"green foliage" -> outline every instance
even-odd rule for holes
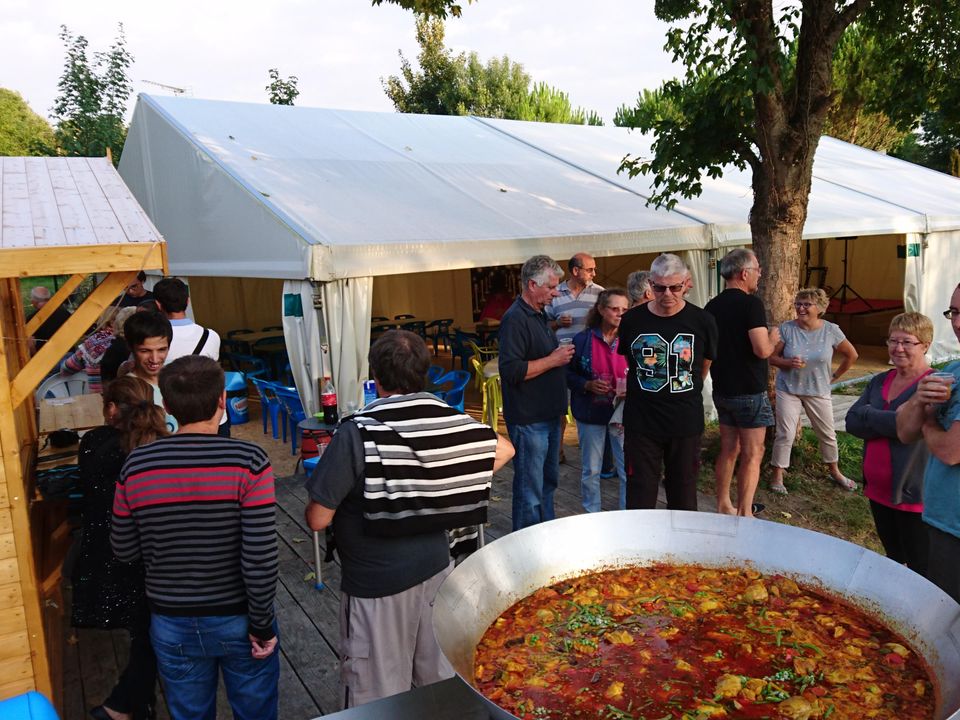
[[[53,131],[48,123],[41,117],[33,112],[19,93],[0,87],[0,156],[42,156],[55,154],[55,143]]]
[[[383,81],[384,90],[398,112],[449,115],[464,115],[581,124],[601,125],[603,121],[595,112],[573,107],[567,94],[544,83],[531,84],[531,79],[520,63],[513,62],[506,56],[483,63],[476,52],[455,54],[444,45],[444,26],[441,20],[420,18],[416,22],[416,36],[420,49],[417,69],[400,53],[401,67],[399,76],[391,76]]]
[[[291,75],[285,80],[280,77],[278,68],[273,68],[268,71],[271,82],[265,88],[268,93],[268,99],[271,104],[293,106],[296,98],[300,93],[297,87],[298,80],[297,76]]]
[[[426,17],[436,17],[444,20],[448,14],[454,17],[461,17],[462,7],[456,0],[386,0],[389,4],[395,4],[407,10],[412,10],[415,14]],[[377,6],[382,4],[384,0],[372,0],[372,5]],[[474,0],[467,0],[469,5]]]
[[[119,24],[117,38],[107,52],[93,52],[92,59],[88,56],[88,42],[83,35],[73,36],[66,26],[61,26],[60,37],[66,47],[66,58],[63,73],[58,84],[60,92],[51,110],[56,126],[55,134],[62,154],[73,156],[105,156],[110,149],[115,165],[119,161],[126,135],[124,120],[127,102],[132,92],[132,85],[127,72],[134,59],[127,49],[122,24]]]
[[[960,175],[960,168],[955,168],[951,159],[956,157],[960,148],[960,123],[950,123],[942,112],[937,109],[923,113],[920,130],[907,136],[901,144],[891,154],[906,160],[955,176]]]

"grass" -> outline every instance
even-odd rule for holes
[[[760,485],[755,500],[767,506],[761,518],[825,533],[855,543],[882,554],[882,548],[877,537],[868,501],[860,489],[854,492],[844,490],[831,481],[826,467],[820,458],[816,436],[810,428],[805,428],[792,451],[791,467],[786,473],[785,484],[789,492],[785,497],[766,490],[771,471],[768,464],[772,431],[768,436],[768,446],[762,467]],[[837,432],[841,471],[848,477],[862,484],[862,441],[845,432]],[[698,488],[707,495],[715,495],[713,464],[719,451],[719,432],[716,424],[710,424],[705,434]]]
[[[41,286],[47,287],[52,295],[70,276],[35,276],[20,278],[20,291],[24,309],[28,315],[33,312],[30,300],[30,294],[34,287]],[[67,302],[70,310],[75,309],[97,285],[96,278],[89,275],[71,295]]]

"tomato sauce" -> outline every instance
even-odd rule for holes
[[[487,697],[520,718],[631,720],[707,720],[711,718],[786,718],[790,720],[932,719],[935,707],[935,693],[922,658],[894,633],[861,611],[779,575],[766,576],[749,569],[723,569],[661,564],[605,571],[568,580],[541,589],[510,607],[488,628],[476,649],[474,670],[476,687]]]

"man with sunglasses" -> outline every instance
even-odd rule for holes
[[[706,304],[705,310],[713,315],[720,331],[716,360],[711,369],[714,403],[718,412],[721,444],[715,467],[718,512],[749,517],[762,506],[753,506],[753,499],[759,480],[767,427],[775,423],[767,392],[768,359],[779,341],[779,329],[775,326],[768,330],[765,307],[756,294],[762,272],[756,256],[750,249],[735,249],[726,254],[720,262],[720,273],[725,282],[725,290]],[[738,456],[737,481],[737,506],[731,503],[730,489]]]
[[[943,368],[943,373],[933,373],[921,379],[912,398],[897,409],[897,434],[900,441],[906,444],[923,438],[930,453],[924,476],[923,499],[923,520],[928,525],[929,541],[927,578],[960,603],[960,389],[960,362],[954,362]],[[950,322],[955,335],[960,341],[960,284],[952,294],[949,307],[943,314]]]
[[[656,506],[661,474],[663,473],[668,509],[697,510],[696,484],[701,441],[704,428],[703,381],[716,354],[718,339],[717,325],[712,315],[684,299],[690,272],[682,260],[674,254],[664,254],[653,260],[650,283],[655,299],[626,312],[621,320],[618,351],[626,356],[629,364],[627,392],[624,411],[625,450],[628,466],[626,506],[630,509],[651,509]]]

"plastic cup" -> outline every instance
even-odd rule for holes
[[[617,395],[621,396],[625,394],[627,389],[627,377],[618,377],[616,381],[616,386],[615,390]]]
[[[938,371],[930,374],[930,377],[943,384],[948,386],[952,389],[956,381],[956,377],[953,373],[942,371]]]
[[[568,337],[559,338],[558,342],[560,347],[565,347],[572,346],[573,342],[573,339]]]

